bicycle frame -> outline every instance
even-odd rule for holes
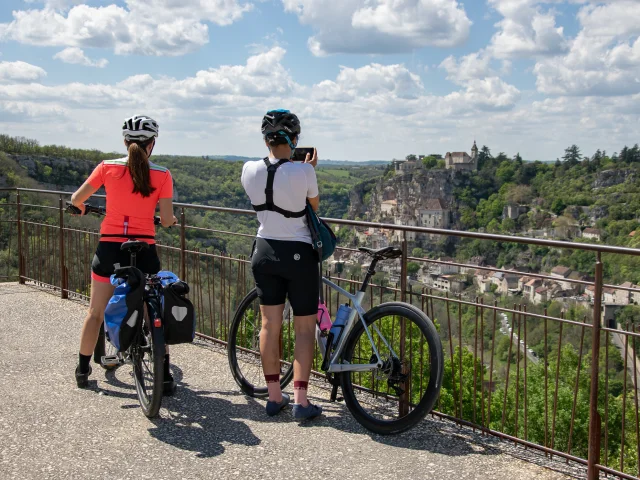
[[[364,318],[365,312],[362,307],[361,303],[364,298],[367,284],[367,278],[363,283],[363,287],[353,295],[330,280],[323,277],[323,283],[347,298],[351,303],[353,307],[350,315],[337,346],[331,356],[327,373],[353,372],[360,372],[371,371],[383,366],[383,362]],[[356,325],[357,317],[361,321],[373,351],[378,359],[377,363],[355,365],[338,363],[340,357],[350,333]],[[327,354],[326,338],[321,337],[319,328],[317,326],[316,331],[316,339],[320,349],[321,354],[324,360]],[[380,337],[382,341],[395,357],[397,356],[378,328],[374,324],[373,328]]]

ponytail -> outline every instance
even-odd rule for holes
[[[131,142],[128,146],[128,159],[127,166],[134,185],[133,193],[139,193],[144,197],[149,197],[156,189],[151,185],[150,170],[146,148],[150,142],[142,143]]]

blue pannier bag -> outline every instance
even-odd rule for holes
[[[144,317],[143,299],[144,285],[144,274],[135,267],[125,267],[117,269],[115,274],[110,277],[111,284],[116,287],[113,295],[109,301],[105,310],[105,330],[110,343],[120,352],[126,351],[134,340],[138,321],[142,321]]]
[[[163,286],[162,308],[163,312],[163,321],[165,341],[166,345],[171,345],[194,342],[196,326],[196,320],[195,309],[192,303],[185,297],[189,292],[189,287],[187,283],[180,280],[173,272],[165,271],[161,271],[157,275]]]
[[[337,243],[337,238],[332,230],[316,213],[308,202],[307,203],[306,212],[307,222],[311,234],[313,247],[317,252],[321,262],[329,258],[334,253]]]

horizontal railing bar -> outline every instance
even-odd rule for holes
[[[365,227],[390,230],[446,236],[450,236],[502,242],[516,243],[545,246],[566,249],[584,250],[605,253],[610,253],[640,256],[640,249],[633,248],[572,242],[566,242],[558,240],[536,239],[537,238],[502,235],[434,228],[418,227],[340,219],[328,218],[322,218],[327,222],[332,224]],[[196,209],[247,215],[256,215],[256,211],[243,209],[180,203],[174,203],[174,206],[189,209]],[[56,191],[36,189],[18,188],[17,191],[51,194],[70,196],[73,192]],[[101,195],[93,195],[98,198],[105,198]]]
[[[237,236],[255,238],[255,235],[245,234],[220,230],[206,228],[187,225],[186,224],[185,228],[194,230],[211,232],[213,233],[228,234],[233,236]]]
[[[622,335],[630,336],[633,337],[640,338],[640,333],[636,332],[618,329],[613,329],[606,327],[601,327],[601,330],[606,332],[615,333]]]
[[[602,465],[597,464],[596,467],[599,471],[603,472],[606,474],[612,475],[627,480],[638,480],[638,477],[623,473]]]
[[[61,229],[59,225],[51,224],[47,224],[39,222],[35,222],[23,220],[19,223],[30,225],[41,226],[53,228],[57,229]]]
[[[44,205],[40,205],[25,203],[21,203],[21,206],[26,207],[38,208],[45,209],[55,210],[59,210],[59,207],[56,207]]]

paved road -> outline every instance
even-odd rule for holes
[[[198,479],[202,478],[285,479],[291,478],[326,479],[378,478],[395,479],[437,478],[442,479],[552,479],[568,477],[530,462],[546,462],[540,455],[527,461],[519,459],[532,453],[504,451],[504,443],[478,435],[447,422],[428,420],[412,431],[393,437],[372,436],[358,425],[341,404],[326,404],[327,392],[315,386],[310,392],[328,411],[324,418],[301,427],[287,414],[273,421],[263,414],[264,404],[239,394],[227,368],[224,352],[204,343],[175,347],[172,356],[179,367],[173,370],[180,387],[175,397],[164,400],[161,418],[150,422],[139,410],[128,365],[107,376],[100,368],[94,369],[90,390],[75,389],[73,374],[76,361],[78,333],[86,307],[25,286],[0,283],[0,479]]]
[[[524,344],[524,340],[519,339],[517,332],[513,332],[513,344],[524,354],[526,354],[530,361],[537,364],[539,360],[530,350],[528,346]],[[499,315],[501,319],[501,325],[500,332],[504,335],[511,338],[511,333],[510,329],[511,325],[508,318],[506,313],[502,312]]]

